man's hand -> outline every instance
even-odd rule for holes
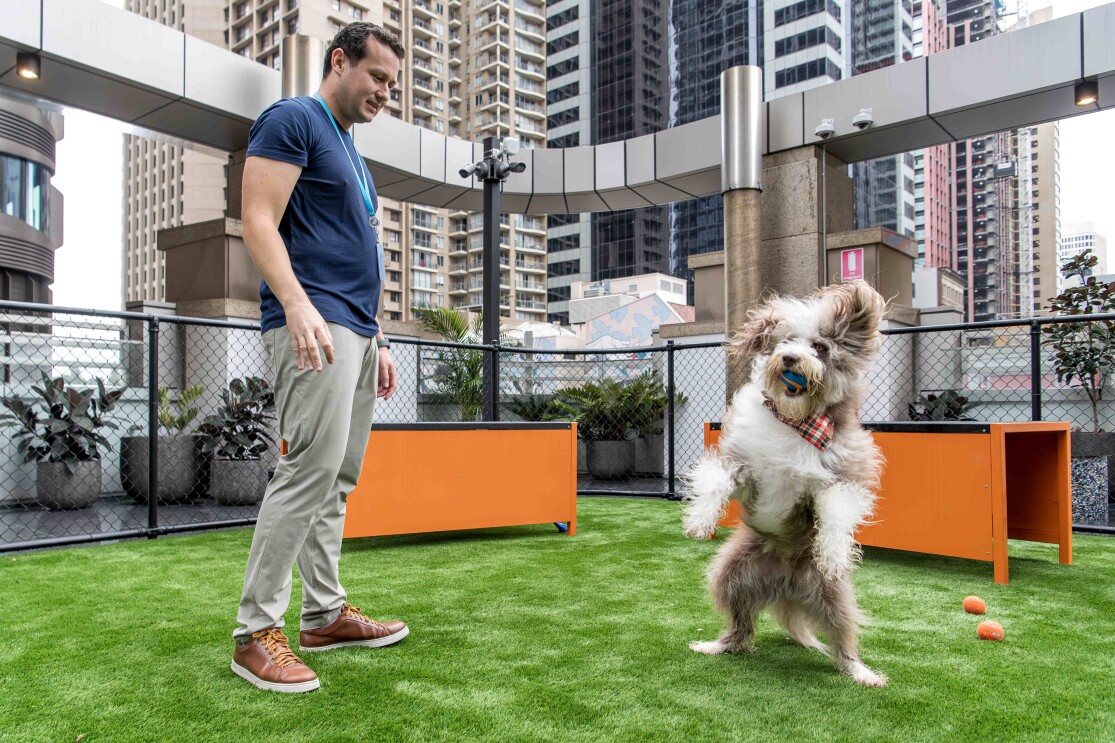
[[[387,347],[378,349],[378,372],[377,397],[381,397],[386,400],[390,399],[397,389],[397,372],[389,350]]]
[[[319,344],[326,360],[331,365],[334,360],[334,349],[331,334],[323,318],[313,305],[308,301],[294,303],[289,307],[284,307],[284,311],[293,349],[297,360],[297,366],[300,371],[308,367],[319,372],[323,369]]]

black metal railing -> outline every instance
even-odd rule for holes
[[[0,392],[7,426],[0,430],[0,552],[121,538],[253,524],[267,476],[277,458],[277,434],[267,408],[273,376],[256,323],[0,302]],[[558,348],[479,345],[393,337],[393,357],[401,379],[398,393],[377,405],[377,422],[399,423],[479,420],[483,409],[481,374],[488,357],[498,371],[497,414],[501,420],[578,419],[580,435],[578,493],[676,498],[680,473],[702,453],[704,422],[721,420],[725,410],[726,356],[722,343],[675,343],[633,348]],[[1074,480],[1102,479],[1108,484],[1107,457],[1115,455],[1115,397],[1102,374],[1084,386],[1060,372],[1065,362],[1047,329],[1060,324],[1080,329],[1079,343],[1096,342],[1115,319],[1110,315],[892,329],[885,331],[880,357],[867,378],[869,390],[860,418],[873,422],[969,419],[984,421],[1066,420],[1072,424],[1074,454],[1092,455],[1092,460],[1074,460]],[[258,458],[229,459],[204,452],[197,428],[208,419],[212,436],[228,397],[257,407],[266,447]],[[1073,512],[1078,528],[1111,529],[1110,485],[1100,484],[1101,493]]]

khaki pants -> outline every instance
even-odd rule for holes
[[[280,436],[287,442],[288,453],[280,458],[274,477],[270,481],[258,517],[249,555],[234,637],[242,642],[261,629],[284,626],[283,615],[289,605],[292,583],[292,566],[297,563],[302,582],[301,630],[325,626],[337,618],[347,597],[339,581],[338,568],[347,496],[355,487],[361,471],[375,406],[378,368],[376,341],[330,322],[335,354],[332,366],[323,360],[323,371],[299,370],[286,326],[267,331],[262,338],[272,360],[276,380],[275,391]]]

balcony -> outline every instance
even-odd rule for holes
[[[418,18],[413,18],[412,25],[417,35],[416,39],[420,36],[436,40],[437,34],[433,26],[429,23]]]
[[[426,58],[432,58],[436,56],[436,53],[432,44],[426,40],[415,38],[412,42],[411,48],[414,49],[416,53]]]
[[[437,14],[431,5],[427,0],[412,0],[412,7],[416,15],[432,19],[437,19]]]
[[[521,271],[528,272],[547,273],[547,267],[544,262],[531,260],[529,261],[521,258],[517,258],[515,264],[517,269]]]

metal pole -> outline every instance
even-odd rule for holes
[[[499,303],[500,287],[500,194],[501,180],[497,167],[498,161],[495,154],[499,146],[498,138],[489,136],[484,139],[484,160],[488,165],[484,183],[484,220],[482,265],[483,269],[483,344],[494,347],[499,339],[500,307]],[[485,420],[493,421],[497,419],[495,386],[497,369],[496,350],[485,350],[483,385],[483,414]]]
[[[1041,329],[1040,324],[1035,320],[1030,322],[1031,387],[1031,413],[1032,421],[1042,421],[1043,417],[1042,402],[1042,390],[1040,346],[1040,339]]]
[[[666,390],[668,398],[667,403],[667,428],[666,426],[668,469],[668,497],[676,497],[675,456],[675,381],[674,377],[675,365],[675,344],[674,340],[667,340],[667,377]]]
[[[326,47],[321,39],[303,34],[293,34],[283,38],[281,42],[281,96],[284,98],[313,95],[318,88],[321,82]]]
[[[148,529],[153,530],[158,529],[158,408],[159,366],[158,362],[160,329],[158,317],[150,317],[148,332],[148,373],[149,403],[148,418],[149,444],[148,451],[149,461],[148,484]],[[152,540],[158,536],[153,531],[149,536]]]
[[[746,65],[731,68],[721,73],[722,172],[722,192],[724,200],[725,331],[727,335],[745,324],[748,311],[759,302],[763,288],[760,258],[761,236],[762,145],[763,137],[762,71],[760,67]],[[729,363],[726,368],[726,395],[729,400],[736,389],[746,383],[749,370],[736,368]]]

